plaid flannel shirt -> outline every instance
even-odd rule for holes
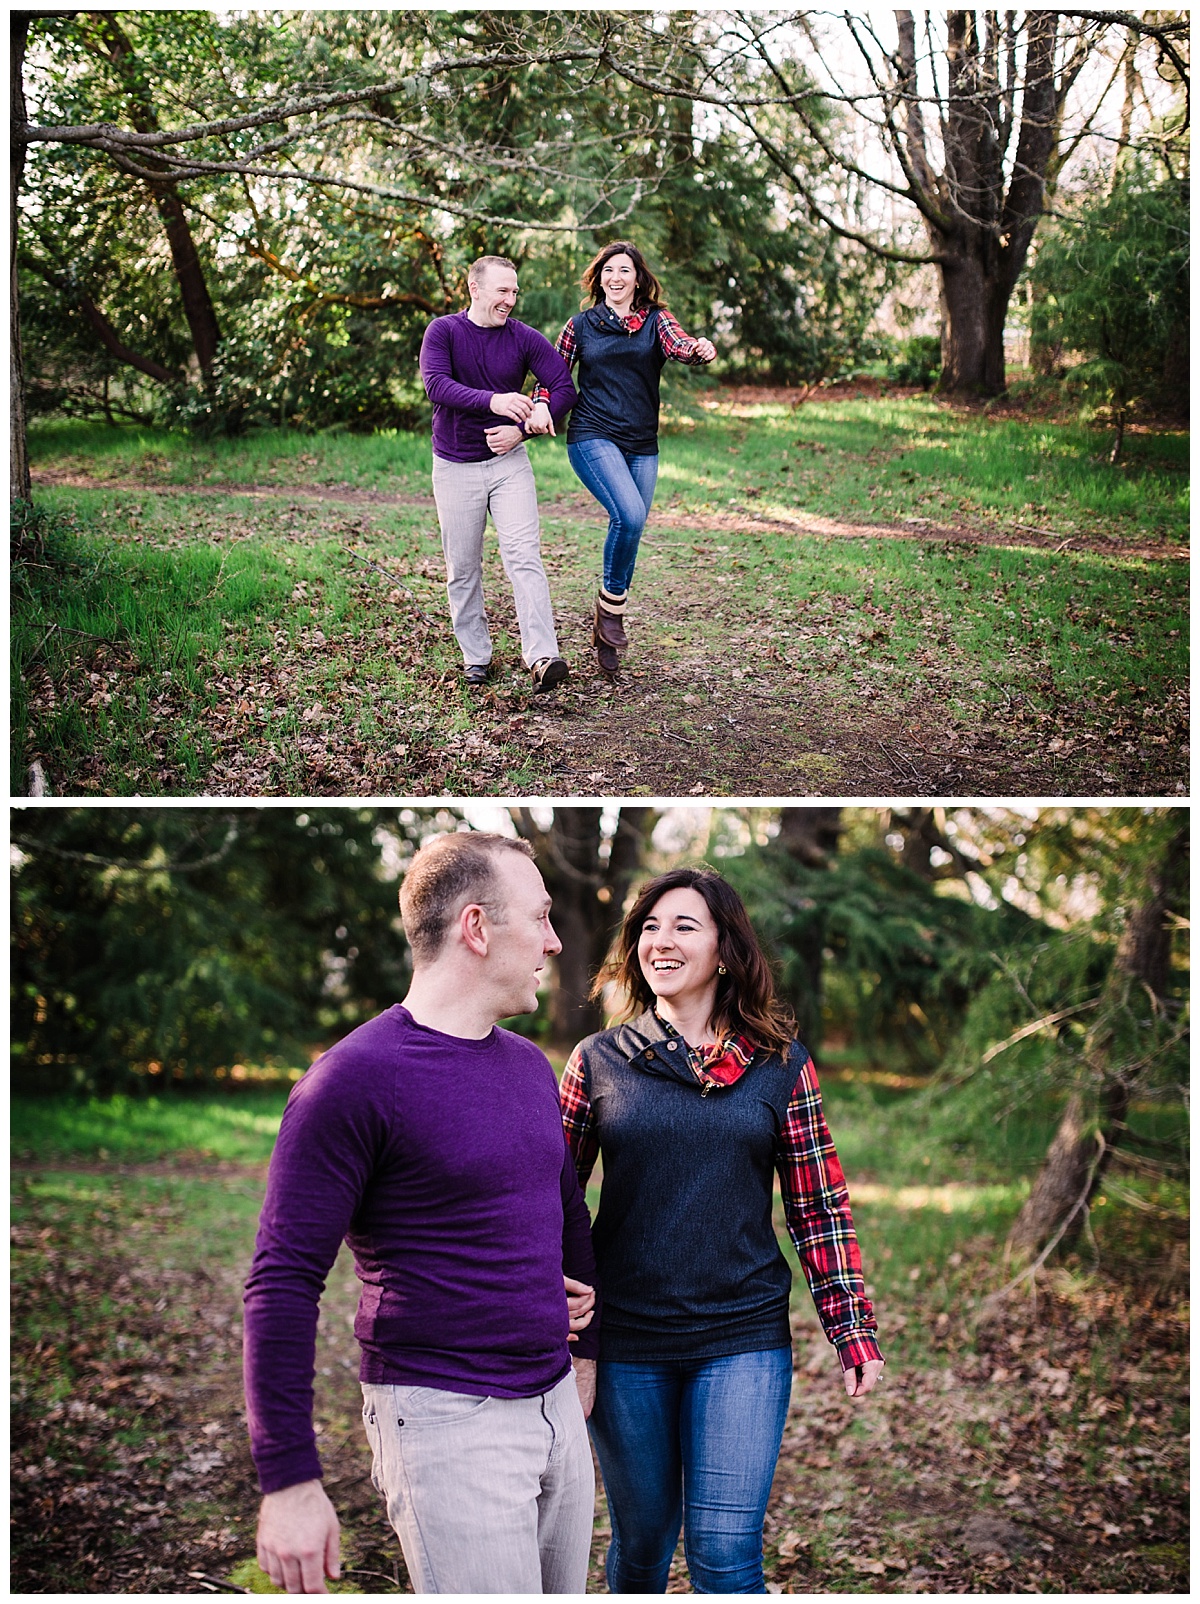
[[[696,353],[697,339],[686,334],[671,313],[663,308],[659,308],[660,314],[657,331],[659,345],[667,359],[690,365],[703,365],[703,360]],[[577,349],[573,320],[568,320],[555,343],[555,348],[566,362],[569,369],[575,365]],[[620,321],[632,335],[640,330],[654,308],[641,307]],[[536,403],[549,400],[549,389],[539,384],[531,391],[531,399]]]
[[[825,1119],[818,1080],[811,1058],[807,1054],[788,1104],[779,1138],[776,1162],[787,1225],[826,1336],[836,1349],[843,1371],[882,1357],[876,1338],[877,1322],[865,1290],[861,1261],[844,1175]],[[578,1046],[568,1061],[559,1089],[563,1123],[581,1187],[585,1188],[600,1151]],[[689,1062],[700,1080],[702,1057],[689,1048]]]

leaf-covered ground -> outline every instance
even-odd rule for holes
[[[558,694],[535,699],[519,661],[511,597],[491,537],[484,582],[497,643],[495,679],[483,694],[465,690],[446,614],[438,528],[416,442],[404,441],[404,472],[336,446],[342,479],[318,478],[319,457],[183,459],[48,454],[38,495],[70,528],[56,560],[23,571],[17,587],[15,790],[36,761],[54,794],[493,795],[1176,794],[1187,790],[1187,571],[1171,459],[1143,472],[1141,517],[1133,479],[1100,488],[1060,440],[1017,433],[1028,462],[939,414],[861,414],[832,425],[820,408],[741,419],[735,410],[699,424],[693,439],[665,439],[658,505],[643,545],[629,623],[633,646],[615,686],[594,671],[588,627],[603,523],[564,467],[558,441],[539,448],[544,553],[572,681]],[[1045,502],[998,506],[1019,479],[1052,479]]]
[[[876,1301],[890,1366],[876,1395],[860,1406],[845,1399],[803,1291],[796,1293],[796,1374],[792,1406],[764,1535],[771,1592],[1174,1592],[1188,1589],[1186,1225],[1166,1231],[1135,1283],[1110,1269],[1060,1269],[978,1331],[966,1320],[976,1292],[997,1282],[998,1240],[934,1186],[925,1200],[940,1237],[910,1212],[884,1248],[871,1211],[896,1211],[888,1189],[863,1187],[860,1229],[880,1271]],[[13,1237],[12,1591],[20,1593],[190,1593],[262,1585],[252,1561],[256,1494],[240,1399],[240,1295],[263,1185],[262,1165],[178,1157],[155,1164],[24,1165],[15,1174]],[[369,1479],[352,1326],[357,1284],[343,1257],[327,1290],[319,1338],[316,1416],[330,1493],[343,1521],[344,1591],[408,1591],[403,1561]],[[608,1516],[599,1497],[590,1591],[601,1591]],[[938,1241],[933,1258],[913,1258],[912,1243]],[[680,1561],[670,1591],[688,1590]]]

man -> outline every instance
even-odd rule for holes
[[[245,1387],[252,1448],[263,1493],[258,1535],[259,1564],[288,1592],[321,1592],[338,1571],[338,1521],[321,1483],[312,1422],[312,1392],[318,1300],[341,1241],[348,1241],[363,1287],[355,1327],[362,1352],[363,1414],[374,1470],[417,1592],[492,1593],[584,1592],[595,1491],[585,1420],[594,1396],[597,1336],[590,1323],[594,1274],[588,1217],[564,1139],[553,1070],[536,1046],[496,1026],[497,1019],[534,1010],[544,961],[562,948],[549,921],[550,899],[526,843],[476,832],[437,837],[416,854],[401,887],[401,911],[413,959],[413,979],[405,1001],[354,1031],[319,1059],[293,1090],[281,1124],[245,1298]],[[580,1330],[573,1372],[568,1329]]]
[[[469,268],[470,309],[434,320],[424,332],[419,365],[433,409],[433,487],[441,529],[452,621],[469,686],[482,686],[488,677],[492,646],[482,597],[482,546],[487,514],[491,512],[506,573],[512,586],[520,628],[522,655],[536,692],[550,690],[568,677],[569,669],[559,651],[548,587],[541,559],[539,517],[534,480],[524,441],[528,434],[552,433],[578,398],[566,364],[542,334],[510,316],[519,290],[514,264],[506,258],[485,255]],[[549,390],[550,402],[536,405],[520,391],[529,371]]]

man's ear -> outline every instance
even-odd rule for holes
[[[488,953],[490,930],[486,912],[482,905],[468,903],[461,911],[458,921],[459,934],[466,948],[476,955],[485,959]]]

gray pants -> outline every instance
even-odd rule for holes
[[[586,1584],[594,1508],[594,1476],[588,1437],[573,1373],[546,1394],[515,1400],[468,1395],[433,1388],[363,1384],[365,1429],[373,1455],[372,1481],[386,1499],[388,1516],[400,1539],[413,1587],[417,1593],[501,1594],[584,1593]]]
[[[476,463],[456,463],[434,456],[432,478],[447,572],[447,587],[453,628],[466,664],[487,665],[491,661],[492,645],[484,608],[482,574],[483,537],[489,510],[496,528],[503,565],[512,587],[520,629],[522,656],[528,668],[541,659],[559,655],[549,591],[540,553],[540,532],[535,483],[526,447],[522,444],[505,455]]]

